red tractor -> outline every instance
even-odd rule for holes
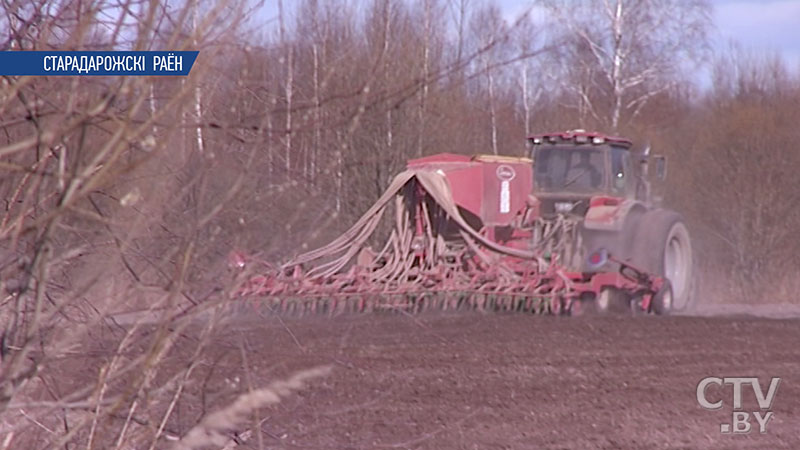
[[[677,213],[653,206],[646,176],[650,159],[655,161],[657,175],[665,177],[665,159],[643,152],[636,170],[629,140],[576,130],[569,132],[531,136],[531,158],[480,155],[472,157],[445,153],[412,160],[377,202],[346,232],[326,246],[300,255],[278,267],[266,263],[258,275],[246,277],[240,293],[283,311],[359,311],[379,309],[413,310],[462,308],[574,314],[583,310],[629,310],[664,314],[685,309],[691,300],[693,289],[692,249],[687,227]],[[380,238],[374,236],[385,212],[393,208],[391,233]]]
[[[603,249],[616,259],[649,273],[665,277],[671,286],[672,296],[659,312],[683,311],[688,307],[694,294],[693,259],[691,240],[687,227],[679,213],[654,205],[647,176],[650,160],[654,160],[657,177],[663,180],[666,174],[665,158],[651,156],[647,147],[641,155],[631,154],[632,143],[626,139],[577,130],[570,132],[530,136],[534,172],[533,195],[539,200],[539,213],[544,223],[562,215],[577,225],[576,239],[579,244],[570,247],[574,253],[562,255],[562,261],[569,261],[568,266],[574,270],[595,271],[599,268],[585,257]],[[598,294],[598,306],[602,309],[624,306],[632,299],[625,290],[614,286],[606,286]]]

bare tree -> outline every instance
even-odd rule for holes
[[[2,10],[15,19],[0,24],[4,36],[11,36],[6,48],[41,50],[54,48],[143,50],[157,46],[177,50],[198,48],[202,55],[187,79],[144,77],[66,78],[3,77],[0,88],[0,195],[4,201],[0,216],[0,360],[0,415],[4,447],[30,448],[160,448],[174,431],[175,405],[183,400],[220,316],[216,307],[235,286],[229,282],[210,292],[201,280],[221,277],[211,263],[226,245],[215,230],[225,221],[222,212],[239,193],[243,177],[256,155],[254,147],[242,152],[240,129],[229,122],[211,123],[212,108],[198,108],[197,87],[202,79],[221,91],[237,80],[209,75],[215,64],[239,45],[237,33],[247,16],[248,2],[216,2],[198,7],[195,1],[169,4],[148,1],[92,2],[48,0]],[[203,309],[210,319],[198,332],[198,340],[186,347],[192,354],[180,370],[163,363],[174,354],[176,341]],[[174,151],[185,129],[198,133],[201,149],[211,137],[222,162]],[[140,308],[146,311],[131,322],[116,323],[109,313]],[[211,89],[203,91],[203,104],[219,101]],[[93,347],[102,358],[86,358]],[[196,121],[173,120],[194,115]]]
[[[420,77],[422,81],[420,92],[418,111],[419,131],[417,141],[417,156],[421,157],[423,154],[426,123],[426,116],[428,99],[431,80],[431,68],[432,48],[434,45],[434,28],[439,21],[434,22],[434,17],[439,15],[441,8],[437,0],[419,0],[422,4],[422,13],[423,31],[421,51],[422,54],[421,59],[422,64]]]
[[[498,143],[498,122],[496,86],[499,69],[496,65],[505,58],[506,45],[508,41],[508,26],[502,16],[498,7],[492,4],[476,12],[472,20],[471,28],[477,40],[477,48],[489,48],[481,56],[481,71],[486,80],[488,108],[490,125],[491,147],[493,154],[499,154]]]
[[[452,22],[453,22],[457,33],[456,42],[455,60],[460,62],[462,60],[465,42],[465,34],[467,23],[470,0],[449,0],[448,3],[452,16]]]
[[[521,93],[521,102],[523,113],[523,119],[525,134],[527,137],[531,132],[531,125],[533,105],[541,98],[544,91],[544,78],[540,73],[537,77],[537,72],[546,72],[546,67],[540,64],[536,64],[536,61],[530,58],[523,58],[516,64],[519,72],[519,79],[518,83]],[[516,50],[523,56],[532,52],[540,44],[539,40],[539,36],[530,18],[526,15],[520,23],[514,39]]]
[[[285,134],[284,138],[285,152],[285,166],[287,173],[291,170],[292,143],[293,125],[292,118],[294,79],[294,45],[287,42],[285,22],[285,14],[282,0],[278,0],[279,17],[280,42],[286,53],[282,60],[286,68],[285,84],[284,85],[286,110],[285,119]]]
[[[738,297],[744,295],[745,299],[788,298],[796,287],[795,281],[785,268],[797,266],[800,249],[789,236],[800,224],[800,214],[794,206],[800,197],[795,186],[796,172],[800,159],[792,144],[800,137],[796,127],[791,125],[799,119],[795,106],[800,94],[797,77],[792,78],[777,55],[753,55],[734,48],[731,52],[718,58],[714,65],[714,87],[707,95],[704,103],[688,120],[684,133],[695,138],[684,143],[679,162],[685,169],[680,174],[674,195],[681,195],[686,211],[694,219],[705,259],[713,288],[730,296]],[[730,273],[742,282],[730,287]],[[714,273],[725,282],[713,285]]]
[[[579,106],[596,120],[616,132],[623,119],[629,121],[636,118],[650,99],[672,88],[681,78],[681,71],[702,60],[707,43],[707,35],[710,25],[710,6],[706,0],[629,1],[619,0],[585,1],[581,0],[541,0],[540,4],[564,27],[563,33],[557,33],[556,39],[571,43],[558,52],[556,61],[561,63],[563,73],[571,75],[564,79],[569,81],[563,87],[577,98]]]

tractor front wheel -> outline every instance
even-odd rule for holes
[[[630,298],[626,292],[620,289],[613,287],[606,287],[601,289],[596,301],[598,311],[602,313],[619,313],[628,312],[630,309]]]
[[[674,300],[673,292],[671,284],[669,280],[666,280],[659,290],[653,297],[651,305],[652,311],[659,315],[664,315],[668,314],[673,310]]]

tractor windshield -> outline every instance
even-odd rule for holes
[[[580,193],[603,190],[605,177],[605,163],[603,151],[592,147],[545,146],[537,149],[534,156],[534,181],[539,190],[547,192],[569,192]]]

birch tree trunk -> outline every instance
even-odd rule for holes
[[[293,60],[294,46],[286,41],[286,35],[284,14],[283,1],[278,0],[280,37],[281,45],[286,51],[285,61],[286,65],[286,78],[284,87],[286,106],[284,139],[285,159],[285,167],[288,178],[291,167],[292,133],[292,116],[293,76]]]
[[[497,122],[495,100],[493,71],[490,64],[490,57],[485,57],[485,68],[488,80],[488,89],[490,113],[491,131],[491,136],[492,152],[496,155],[498,154],[497,135]]]
[[[199,81],[195,83],[194,96],[194,113],[196,122],[195,135],[198,152],[204,155],[204,141],[202,123],[202,96]],[[197,48],[197,27],[198,5],[196,0],[192,6],[192,41],[195,48]]]
[[[527,62],[523,61],[521,65],[521,79],[522,89],[522,99],[524,118],[524,128],[526,137],[530,135],[530,109],[529,95],[528,72],[529,68]]]
[[[422,60],[423,65],[422,72],[422,88],[420,94],[420,102],[418,111],[419,129],[417,143],[417,157],[423,156],[424,141],[424,137],[426,130],[425,122],[426,116],[426,104],[429,90],[430,52],[431,20],[431,3],[433,0],[424,0],[424,19],[423,51]]]
[[[310,172],[312,184],[316,184],[317,166],[317,156],[319,149],[322,144],[321,134],[322,128],[322,115],[320,86],[319,73],[319,53],[317,43],[314,43],[312,48],[313,56],[314,106],[314,137],[313,146],[311,150],[310,163]]]

